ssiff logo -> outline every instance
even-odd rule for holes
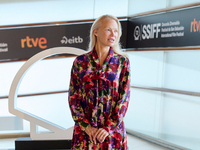
[[[191,22],[190,31],[191,32],[200,32],[200,20],[198,21],[197,22],[195,18],[194,17],[194,21]]]
[[[140,40],[138,39],[142,40],[149,39],[154,39],[155,37],[158,38],[160,30],[161,24],[162,23],[157,23],[153,24],[141,25],[141,27],[137,26],[135,27],[133,35],[134,36],[134,40]]]
[[[31,38],[28,36],[27,35],[25,39],[21,39],[21,47],[23,48],[27,47],[30,48],[34,47],[38,47],[42,49],[48,48],[47,47],[47,42],[46,38],[42,37],[38,38],[33,39],[35,38]]]
[[[139,40],[141,33],[139,26],[136,26],[134,30],[134,40]]]

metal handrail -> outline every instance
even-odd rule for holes
[[[45,95],[52,94],[56,94],[67,93],[70,91],[68,90],[62,90],[64,91],[60,91],[48,92],[38,93],[26,94],[18,95],[18,97],[25,97],[36,96]],[[8,96],[0,96],[0,99],[8,99]]]
[[[185,95],[196,96],[200,97],[200,93],[199,92],[195,92],[187,91],[179,90],[164,88],[153,87],[141,86],[131,85],[131,88],[140,89],[148,90],[157,91],[164,92],[173,93]],[[44,93],[40,93],[28,94],[20,95],[17,97],[22,97],[35,96],[42,95],[51,94],[66,93],[70,91],[66,90],[64,91],[48,92]],[[7,96],[3,96],[1,97],[0,95],[0,99],[5,99],[9,97]]]
[[[14,138],[25,137],[30,137],[30,132],[20,132],[16,133],[10,133],[0,134],[0,139]]]
[[[200,93],[199,92],[195,92],[180,90],[173,89],[163,88],[153,87],[139,86],[131,85],[131,88],[141,89],[148,90],[157,91],[164,92],[173,93],[185,95],[196,96],[200,97]]]

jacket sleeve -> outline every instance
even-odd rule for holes
[[[81,92],[80,88],[79,75],[77,64],[77,61],[75,60],[72,67],[71,72],[70,84],[69,89],[69,94],[68,98],[69,106],[71,111],[72,117],[75,122],[76,123],[80,125],[81,130],[85,131],[85,130],[90,124],[89,125],[89,120],[85,118],[85,115],[82,107],[80,101],[81,100],[80,97]]]
[[[110,134],[112,134],[118,126],[119,126],[125,115],[127,110],[130,98],[130,64],[128,58],[123,62],[123,66],[124,66],[121,72],[119,82],[119,86],[118,90],[119,94],[119,98],[117,102],[116,103],[115,107],[113,109],[112,113],[109,118],[106,122],[104,126],[102,127]]]

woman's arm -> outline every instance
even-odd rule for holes
[[[119,90],[118,88],[119,95],[119,99],[116,104],[115,108],[113,110],[111,115],[103,127],[109,134],[112,134],[121,122],[123,119],[126,113],[128,106],[130,98],[130,64],[128,58],[126,58],[122,65],[124,66],[121,72],[120,78],[119,81]]]
[[[71,112],[73,119],[76,123],[78,123],[81,129],[81,130],[85,131],[86,128],[89,127],[89,120],[85,118],[85,115],[82,107],[80,102],[81,98],[80,100],[81,95],[79,75],[77,63],[77,59],[75,59],[75,60],[72,67],[71,72],[71,77],[70,81],[69,94],[68,99]]]

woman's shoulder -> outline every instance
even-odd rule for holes
[[[114,57],[117,59],[119,59],[119,61],[124,62],[130,63],[129,62],[129,60],[128,55],[118,54],[119,53],[114,53]]]
[[[89,59],[88,58],[88,57],[91,52],[87,52],[86,50],[86,53],[76,56],[75,60],[73,61],[78,62],[83,62]]]

